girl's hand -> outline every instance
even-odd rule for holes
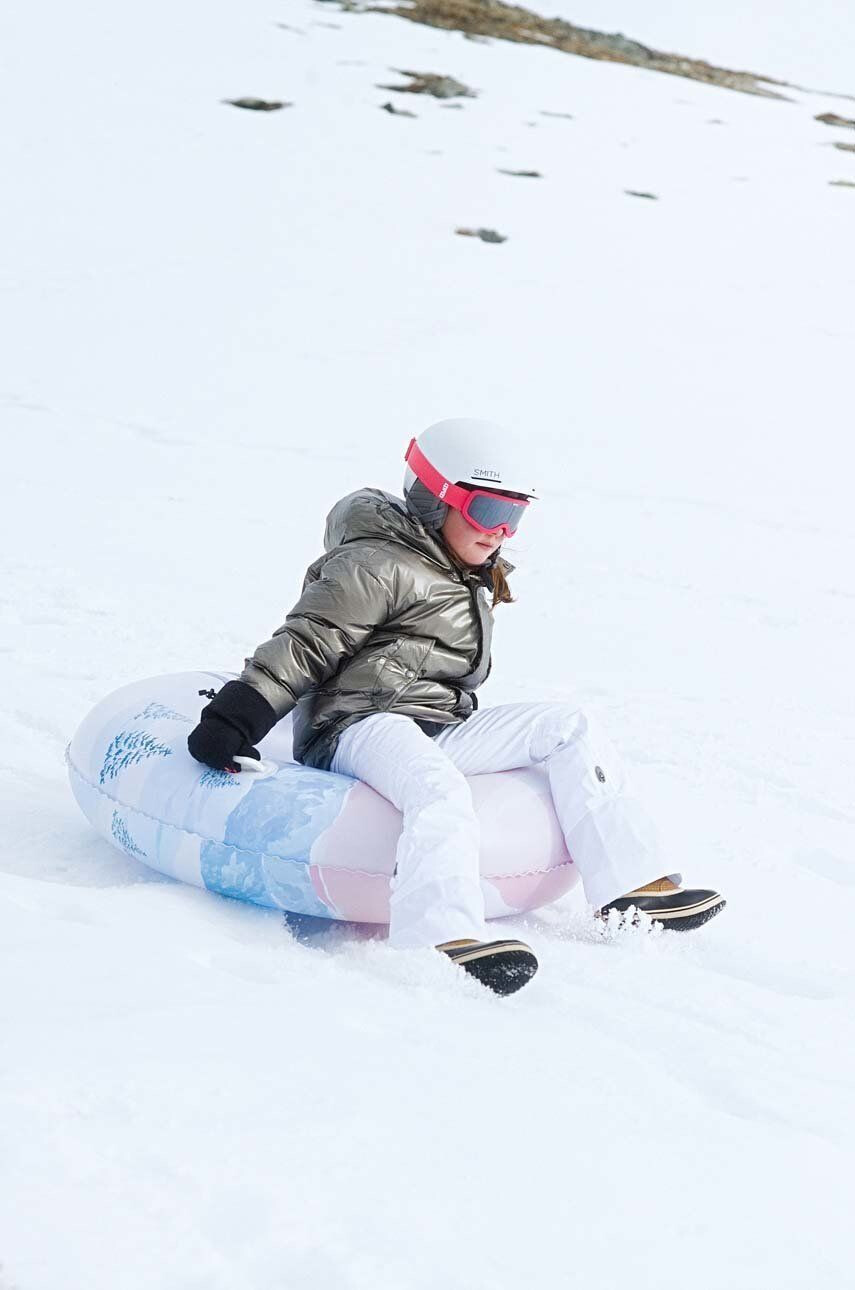
[[[188,748],[192,756],[198,761],[215,769],[236,773],[242,769],[236,762],[236,757],[252,759],[260,762],[260,754],[257,749],[249,745],[242,733],[228,722],[216,716],[212,715],[203,718],[188,738]]]
[[[189,736],[187,742],[188,750],[195,759],[213,768],[238,774],[241,768],[235,758],[250,759],[260,762],[260,754],[254,743],[264,737],[276,722],[276,715],[272,707],[257,690],[241,681],[230,681],[216,694],[202,711],[199,723]]]

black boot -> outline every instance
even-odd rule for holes
[[[701,926],[723,910],[726,903],[720,893],[707,889],[683,889],[667,878],[662,878],[609,903],[597,912],[598,917],[606,918],[612,909],[624,913],[633,907],[651,919],[661,923],[669,930],[690,930]]]
[[[458,940],[441,944],[436,947],[467,972],[497,994],[506,995],[514,993],[531,980],[538,968],[538,962],[531,948],[518,940],[501,940],[490,942],[482,942],[475,940]]]

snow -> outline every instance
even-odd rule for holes
[[[850,1192],[853,1150],[853,641],[851,367],[855,193],[828,181],[855,178],[855,158],[829,145],[855,136],[813,121],[846,101],[798,93],[780,104],[648,72],[493,42],[310,2],[73,7],[39,0],[4,16],[2,174],[2,465],[0,962],[0,1285],[5,1290],[270,1290],[283,1285],[321,1290],[508,1290],[520,1282],[591,1289],[840,1290],[852,1285]],[[693,937],[598,934],[578,897],[509,924],[534,944],[543,965],[534,984],[498,1001],[432,953],[398,954],[356,928],[284,928],[279,917],[162,880],[96,838],[76,809],[65,779],[63,748],[86,711],[109,690],[141,676],[199,667],[232,670],[288,611],[337,497],[364,484],[397,489],[409,435],[444,415],[493,416],[523,427],[539,460],[545,495],[511,549],[518,605],[497,612],[495,664],[484,702],[577,695],[603,714],[659,821],[676,869],[727,894],[726,913]],[[703,58],[849,94],[850,13],[824,6],[836,40],[798,39],[802,11],[646,6],[644,16],[617,4],[566,9],[566,16]],[[400,68],[451,73],[481,91],[461,109],[374,88]],[[294,107],[260,115],[220,103],[245,94],[292,100]],[[499,246],[453,235],[457,226],[494,227],[510,239]],[[498,175],[497,166],[543,171],[540,181]],[[417,120],[379,111],[392,97]]]

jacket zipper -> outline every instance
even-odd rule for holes
[[[461,574],[461,580],[467,585],[476,622],[476,628],[478,636],[478,644],[470,675],[476,675],[483,661],[484,647],[485,646],[483,623],[478,600],[478,587],[472,577]],[[473,700],[473,707],[477,708],[477,700],[475,688],[468,691]]]

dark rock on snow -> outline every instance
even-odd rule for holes
[[[824,113],[815,116],[815,120],[828,125],[855,128],[855,119],[846,118],[833,113]]]
[[[501,243],[507,240],[507,237],[494,230],[486,228],[480,228],[474,229],[462,227],[455,229],[455,233],[462,236],[473,237],[489,243]]]
[[[381,109],[389,113],[389,114],[416,119],[417,114],[407,110],[397,108],[392,102],[387,102],[381,105]]]
[[[432,73],[421,73],[399,69],[392,69],[400,75],[409,78],[409,83],[398,85],[383,84],[376,87],[403,93],[427,94],[440,99],[459,97],[477,97],[477,92],[453,77]]]
[[[241,108],[255,111],[270,112],[279,110],[283,108],[293,106],[293,103],[284,101],[271,101],[250,97],[244,97],[236,99],[223,99],[223,103]]]

